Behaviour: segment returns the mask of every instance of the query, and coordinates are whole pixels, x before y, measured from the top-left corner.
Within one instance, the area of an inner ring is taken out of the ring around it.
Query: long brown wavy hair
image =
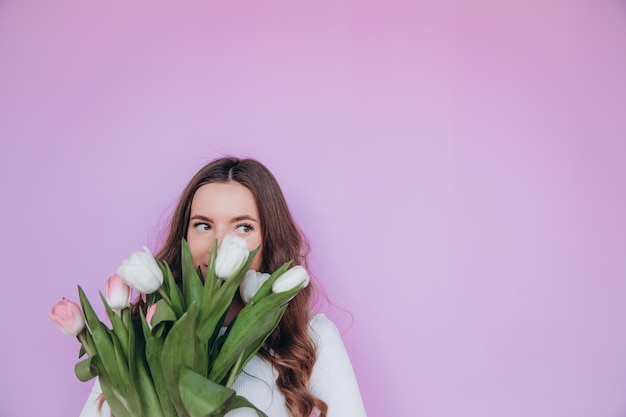
[[[209,163],[200,169],[190,181],[183,191],[172,215],[166,237],[160,250],[156,256],[169,264],[175,274],[180,274],[181,266],[181,241],[186,235],[190,218],[191,204],[196,191],[201,186],[210,183],[221,183],[236,182],[246,187],[253,194],[258,209],[262,233],[262,257],[260,270],[264,272],[272,272],[288,261],[307,267],[308,243],[297,226],[289,210],[283,194],[275,178],[265,166],[256,160],[231,157],[224,157]],[[325,417],[327,412],[327,404],[313,395],[308,389],[308,385],[316,358],[315,346],[308,332],[311,297],[315,288],[312,282],[292,300],[277,328],[269,337],[259,353],[265,359],[271,363],[278,372],[277,386],[285,397],[288,410],[293,417],[309,417],[316,408],[320,417]]]

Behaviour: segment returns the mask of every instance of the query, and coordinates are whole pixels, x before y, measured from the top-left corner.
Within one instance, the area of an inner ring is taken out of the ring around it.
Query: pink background
[[[223,154],[258,157],[277,175],[298,222],[312,240],[314,268],[331,300],[353,315],[353,320],[339,309],[329,311],[344,331],[369,416],[478,417],[605,417],[626,415],[626,3],[620,0],[328,1],[215,2],[41,1],[1,0],[0,5],[0,130],[2,299],[0,303],[0,416],[78,416],[91,384],[80,383],[73,374],[79,343],[62,335],[46,318],[50,306],[63,296],[77,299],[76,284],[83,285],[92,301],[121,260],[145,243],[155,247],[159,230],[184,184],[203,163]]]

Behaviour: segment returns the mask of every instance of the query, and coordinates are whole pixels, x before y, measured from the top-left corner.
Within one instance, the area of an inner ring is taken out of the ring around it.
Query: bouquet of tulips
[[[116,417],[189,417],[224,416],[228,411],[243,407],[253,408],[259,416],[267,416],[246,399],[230,388],[247,363],[257,352],[281,319],[289,301],[309,283],[309,277],[304,268],[287,263],[270,275],[248,270],[259,248],[249,252],[246,241],[233,235],[227,235],[218,250],[212,251],[205,277],[195,267],[186,240],[182,241],[182,282],[176,282],[168,265],[156,259],[147,248],[125,260],[106,284],[106,295],[100,294],[112,328],[100,321],[82,289],[78,286],[81,307],[65,298],[53,307],[49,317],[65,334],[77,337],[81,344],[79,358],[86,357],[76,364],[75,372],[79,380],[86,381],[98,376],[106,400]],[[238,289],[246,305],[226,329],[222,328],[229,307]],[[144,302],[136,306],[131,303],[132,289],[139,291]]]

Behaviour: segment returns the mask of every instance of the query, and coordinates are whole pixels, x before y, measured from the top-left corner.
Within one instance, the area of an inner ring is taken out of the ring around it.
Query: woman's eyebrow
[[[242,215],[240,216],[234,217],[232,221],[235,222],[246,220],[249,220],[257,222],[259,221],[255,219],[255,218],[249,215]]]
[[[232,218],[231,222],[237,222],[247,220],[257,222],[259,221],[253,217],[249,215],[245,214],[246,215],[235,216],[237,217]],[[191,216],[190,220],[200,220],[210,222],[212,221],[212,219],[208,217],[198,214]]]
[[[211,221],[211,219],[205,216],[199,215],[194,215],[190,218],[193,219],[201,220],[209,222]]]

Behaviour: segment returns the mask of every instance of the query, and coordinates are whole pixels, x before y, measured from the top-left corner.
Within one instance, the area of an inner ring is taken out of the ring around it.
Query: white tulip
[[[287,271],[275,280],[272,286],[272,292],[277,293],[285,292],[297,287],[304,288],[309,284],[310,278],[305,268],[299,265],[297,265]]]
[[[231,276],[245,263],[248,257],[249,253],[246,240],[231,234],[229,234],[224,237],[218,250],[215,262],[215,272],[217,277],[224,280],[228,279]]]
[[[161,286],[163,282],[163,274],[150,250],[144,246],[144,252],[134,252],[129,259],[124,260],[117,270],[117,273],[126,284],[138,291],[145,294],[150,294],[158,290]]]
[[[241,297],[247,305],[250,301],[256,294],[260,288],[267,280],[271,275],[267,273],[262,273],[252,270],[246,272],[240,285],[239,289]]]

